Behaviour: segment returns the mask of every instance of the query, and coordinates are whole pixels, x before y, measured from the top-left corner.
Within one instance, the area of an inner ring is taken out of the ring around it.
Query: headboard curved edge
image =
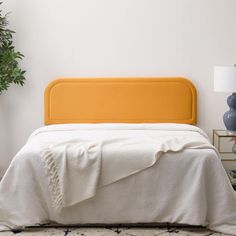
[[[44,99],[44,120],[46,125],[52,124],[75,123],[177,123],[196,124],[197,93],[195,88],[191,81],[185,78],[179,77],[163,77],[159,78],[62,78],[52,81],[45,90]]]

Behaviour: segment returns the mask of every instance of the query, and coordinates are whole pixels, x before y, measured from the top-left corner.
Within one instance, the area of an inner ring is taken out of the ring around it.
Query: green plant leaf
[[[13,35],[15,32],[7,28],[9,24],[8,19],[8,17],[9,13],[8,13],[4,15],[2,14],[2,10],[0,10],[0,94],[5,90],[7,90],[12,83],[23,86],[25,81],[25,76],[26,71],[22,70],[19,65],[19,60],[20,60],[25,56],[20,52],[15,50],[15,48],[13,42]],[[0,2],[1,6],[2,2]]]

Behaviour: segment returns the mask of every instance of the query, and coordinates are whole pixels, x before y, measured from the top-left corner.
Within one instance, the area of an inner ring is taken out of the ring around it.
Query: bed
[[[67,78],[56,80],[49,84],[45,91],[45,126],[34,131],[23,148],[19,151],[12,161],[0,184],[0,230],[12,229],[52,222],[63,224],[121,224],[144,223],[173,223],[205,226],[213,230],[225,233],[236,234],[236,195],[223,168],[217,152],[208,139],[207,135],[196,126],[196,90],[194,86],[189,80],[182,78],[137,78],[71,79]]]

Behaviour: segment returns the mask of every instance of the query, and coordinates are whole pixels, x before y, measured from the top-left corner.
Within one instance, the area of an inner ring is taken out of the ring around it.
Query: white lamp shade
[[[214,69],[214,91],[221,92],[236,92],[236,67],[234,66],[215,66]]]

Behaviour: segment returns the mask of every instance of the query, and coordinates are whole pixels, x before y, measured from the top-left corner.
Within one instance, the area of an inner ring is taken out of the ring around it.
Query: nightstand
[[[215,129],[213,131],[213,144],[216,148],[220,154],[222,163],[227,172],[227,173],[231,170],[233,169],[236,170],[236,154],[232,152],[232,148],[234,144],[233,138],[236,138],[236,131],[235,133],[231,133],[225,130],[221,130]],[[234,188],[236,188],[236,181],[233,181],[231,178],[231,182]]]

